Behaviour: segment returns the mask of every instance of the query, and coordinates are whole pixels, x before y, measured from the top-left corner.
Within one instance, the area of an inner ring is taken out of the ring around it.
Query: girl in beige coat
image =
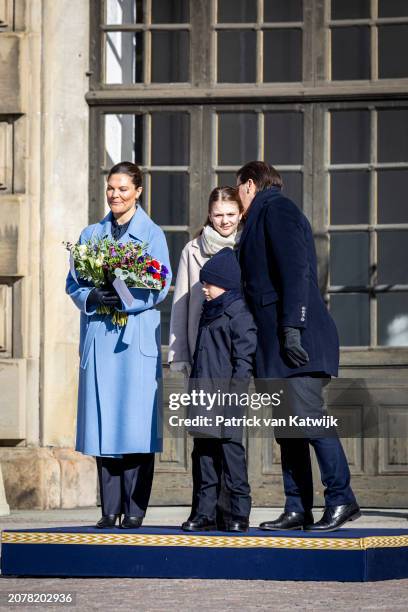
[[[204,226],[200,233],[184,247],[180,259],[174,293],[170,324],[169,352],[168,359],[171,370],[183,372],[186,378],[190,376],[192,362],[198,331],[199,322],[203,303],[205,298],[199,278],[200,271],[203,266],[212,256],[225,247],[234,248],[238,243],[241,233],[239,226],[243,211],[237,189],[230,187],[217,187],[210,193],[208,208],[208,217]],[[217,515],[217,522],[218,528],[222,529],[229,512],[229,497],[226,487],[222,484],[218,500]],[[196,492],[199,488],[197,462],[193,452],[192,456],[193,472],[193,497],[190,518],[194,517],[197,503]]]
[[[238,227],[242,217],[242,206],[236,189],[231,187],[217,187],[210,193],[208,208],[208,217],[202,230],[195,238],[186,244],[181,254],[176,281],[171,314],[169,348],[168,360],[173,371],[182,371],[189,376],[198,330],[199,321],[204,298],[199,278],[200,270],[209,258],[225,247],[234,248],[237,244],[241,233]]]

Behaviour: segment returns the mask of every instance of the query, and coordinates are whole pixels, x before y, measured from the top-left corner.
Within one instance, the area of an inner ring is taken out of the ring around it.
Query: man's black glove
[[[115,291],[104,290],[99,288],[93,288],[89,294],[86,303],[88,307],[97,307],[102,306],[115,307],[121,305],[121,300]]]
[[[301,343],[301,336],[300,329],[291,327],[283,327],[284,345],[283,347],[285,355],[290,363],[297,367],[303,366],[310,361],[308,354],[302,346]]]

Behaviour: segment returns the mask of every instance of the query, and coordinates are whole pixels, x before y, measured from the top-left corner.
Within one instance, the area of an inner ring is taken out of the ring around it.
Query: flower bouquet
[[[124,243],[117,242],[109,238],[105,238],[95,241],[88,241],[82,244],[73,245],[68,242],[63,243],[70,252],[71,272],[81,279],[88,281],[98,288],[114,289],[114,283],[117,278],[126,284],[127,288],[139,288],[160,291],[165,285],[169,271],[166,266],[148,254],[146,250],[148,245],[130,242]],[[125,325],[127,321],[127,314],[106,306],[100,306],[97,310],[97,314],[111,314],[113,323],[119,326]]]

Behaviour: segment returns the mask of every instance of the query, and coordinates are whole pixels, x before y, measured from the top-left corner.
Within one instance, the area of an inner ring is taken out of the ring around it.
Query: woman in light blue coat
[[[76,450],[96,457],[101,493],[102,517],[96,526],[100,528],[114,527],[118,518],[122,528],[135,528],[141,526],[149,500],[153,477],[154,453],[162,451],[162,439],[160,425],[161,393],[160,312],[155,308],[167,295],[171,281],[169,255],[164,233],[137,204],[142,191],[142,174],[137,166],[128,162],[122,162],[111,169],[107,181],[107,200],[111,211],[101,222],[84,228],[79,239],[80,243],[107,237],[124,243],[131,241],[148,244],[147,251],[169,269],[163,290],[130,289],[134,301],[130,306],[121,300],[115,291],[106,291],[94,288],[87,282],[76,278],[69,272],[66,284],[66,291],[80,311],[80,358]],[[129,314],[125,328],[112,324],[111,315],[96,314],[97,307],[107,304]]]

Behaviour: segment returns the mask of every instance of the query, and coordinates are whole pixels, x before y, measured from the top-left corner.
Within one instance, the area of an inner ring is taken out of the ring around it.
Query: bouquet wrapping
[[[110,237],[97,240],[91,240],[81,244],[63,243],[70,253],[70,269],[73,276],[91,283],[94,287],[112,290],[124,287],[124,294],[127,288],[139,288],[160,291],[165,285],[169,271],[166,266],[147,253],[148,245],[131,242],[123,243],[114,241]],[[125,325],[127,321],[127,314],[106,306],[100,306],[97,310],[97,314],[111,314],[113,323],[119,326]]]

